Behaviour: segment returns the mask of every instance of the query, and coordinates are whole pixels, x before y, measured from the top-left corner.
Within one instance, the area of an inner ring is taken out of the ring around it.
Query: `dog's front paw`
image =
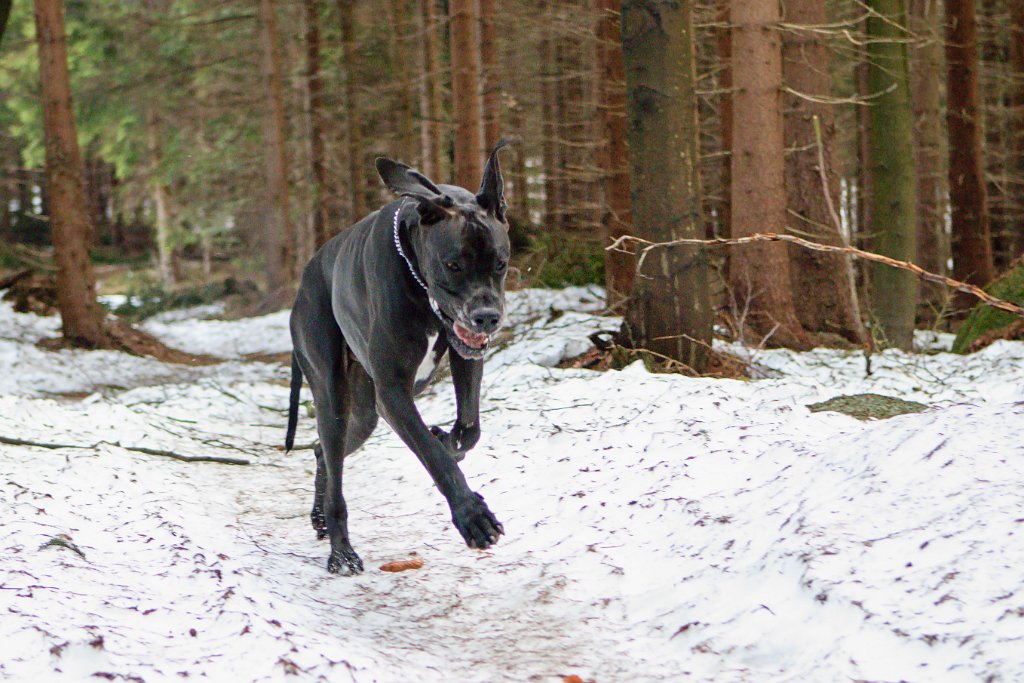
[[[496,543],[500,535],[504,534],[503,526],[489,509],[480,494],[475,493],[452,507],[453,522],[469,547],[481,549],[485,549]]]
[[[456,462],[461,462],[465,457],[466,452],[474,447],[480,438],[479,423],[467,428],[457,421],[450,433],[438,426],[431,427],[430,432],[442,442],[451,453]]]
[[[349,576],[362,573],[364,569],[363,562],[350,546],[342,549],[340,552],[332,552],[328,559],[327,568],[328,572],[345,576]]]

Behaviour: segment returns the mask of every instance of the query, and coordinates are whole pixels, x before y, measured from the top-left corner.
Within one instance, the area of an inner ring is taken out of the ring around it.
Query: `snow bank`
[[[324,570],[327,550],[308,526],[313,461],[308,451],[282,454],[287,367],[236,360],[202,369],[167,366],[107,352],[40,352],[31,342],[56,332],[53,322],[0,309],[0,436],[92,447],[48,449],[0,445],[0,607],[7,616],[0,622],[0,677],[16,680],[94,680],[96,675],[157,681],[205,676],[212,680],[451,681],[557,681],[570,673],[598,681],[1020,680],[1024,674],[1024,342],[1001,342],[975,355],[876,353],[868,377],[860,353],[761,351],[753,360],[771,379],[738,382],[648,374],[639,364],[611,373],[554,369],[554,363],[587,347],[586,335],[619,323],[599,316],[600,291],[575,289],[558,292],[530,290],[509,295],[510,336],[488,361],[483,402],[483,439],[462,465],[467,477],[505,524],[507,536],[488,552],[463,547],[442,500],[415,458],[384,425],[348,463],[345,478],[353,541],[368,569],[358,578],[331,578]],[[229,356],[288,350],[286,313],[242,321],[163,321],[150,327],[172,345]],[[930,411],[875,422],[808,410],[805,405],[845,393],[883,393],[928,403]],[[429,423],[451,423],[454,393],[441,383],[418,402]],[[247,467],[181,462],[123,447],[248,459]],[[426,561],[419,571],[388,575],[378,565],[414,554]],[[298,441],[313,441],[314,421],[303,418]],[[82,401],[52,394],[65,391],[92,392]]]

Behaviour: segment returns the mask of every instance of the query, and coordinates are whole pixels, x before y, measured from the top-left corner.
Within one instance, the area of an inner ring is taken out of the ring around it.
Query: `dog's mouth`
[[[471,348],[481,350],[487,346],[490,338],[488,334],[474,332],[465,326],[461,322],[453,321],[453,330],[459,340]]]
[[[448,314],[435,304],[435,309],[441,319],[445,324],[449,344],[461,357],[471,360],[477,360],[482,359],[490,341],[490,334],[474,332],[468,327]]]

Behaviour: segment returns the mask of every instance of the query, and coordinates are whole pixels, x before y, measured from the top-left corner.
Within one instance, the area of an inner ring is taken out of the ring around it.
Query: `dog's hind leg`
[[[292,330],[298,360],[314,397],[320,446],[317,465],[317,492],[311,519],[316,527],[316,507],[322,498],[321,508],[327,535],[330,539],[331,549],[327,567],[329,572],[349,575],[361,572],[364,568],[362,562],[351,546],[347,526],[347,509],[342,492],[342,469],[350,404],[348,398],[348,351],[343,336],[331,317],[320,310],[310,310],[309,300],[299,297],[292,314]]]
[[[314,447],[314,452],[316,459],[316,468],[314,501],[310,516],[312,527],[316,531],[317,539],[321,540],[327,537],[327,529],[324,511],[324,499],[326,484],[326,472],[324,462],[322,445],[318,443]]]

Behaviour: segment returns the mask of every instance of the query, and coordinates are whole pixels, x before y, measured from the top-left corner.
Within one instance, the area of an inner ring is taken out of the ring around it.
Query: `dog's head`
[[[498,161],[498,151],[508,143],[502,139],[491,152],[485,167],[479,192],[475,195],[461,187],[434,184],[430,179],[405,164],[384,158],[376,159],[376,167],[384,183],[393,191],[414,201],[417,212],[409,214],[417,223],[410,236],[417,268],[446,328],[450,345],[462,358],[481,359],[492,336],[504,322],[504,284],[510,252],[502,176]]]

